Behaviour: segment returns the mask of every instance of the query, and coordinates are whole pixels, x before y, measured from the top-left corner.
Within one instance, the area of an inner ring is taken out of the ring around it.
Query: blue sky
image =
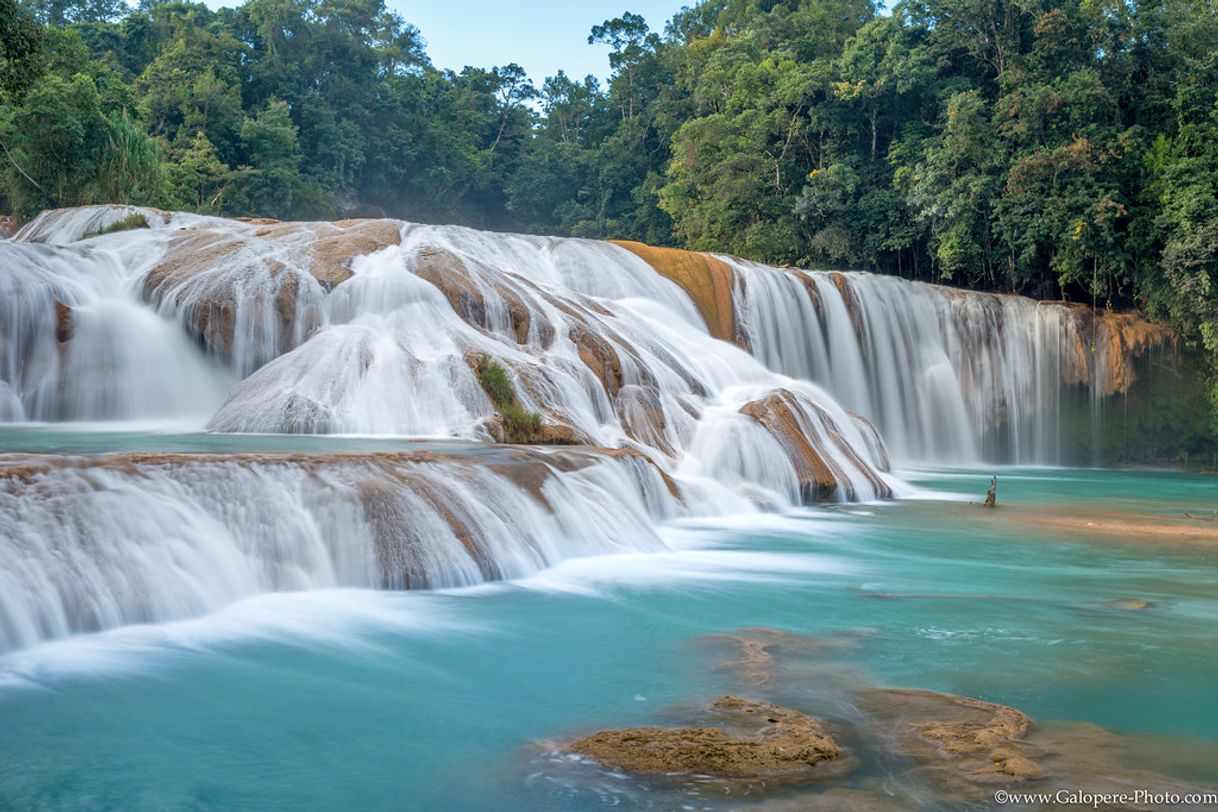
[[[592,26],[628,11],[642,15],[653,30],[662,33],[665,24],[682,5],[694,5],[696,0],[527,0],[520,2],[482,0],[385,0],[390,8],[420,29],[427,43],[427,51],[436,67],[459,70],[466,65],[487,67],[515,62],[522,66],[537,86],[560,68],[577,79],[590,73],[604,80],[609,74],[608,47],[587,45],[587,38]]]

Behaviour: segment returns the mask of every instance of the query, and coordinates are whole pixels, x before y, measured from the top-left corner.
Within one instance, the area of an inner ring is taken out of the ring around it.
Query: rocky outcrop
[[[554,328],[547,320],[537,317],[521,295],[497,278],[475,278],[461,258],[446,249],[427,246],[416,253],[412,261],[415,274],[439,289],[457,314],[469,323],[484,330],[494,331],[498,325],[493,323],[486,298],[488,292],[504,305],[510,322],[511,333],[518,344],[527,344],[532,340],[547,348],[554,338]]]
[[[199,226],[172,233],[164,258],[144,276],[143,296],[149,303],[181,313],[188,328],[213,352],[231,358],[238,344],[253,345],[267,342],[238,342],[238,334],[274,338],[270,347],[261,347],[259,355],[243,360],[248,371],[299,344],[319,323],[320,298],[350,278],[352,259],[399,243],[401,226],[393,221],[341,221],[333,223],[280,223],[271,221],[250,232],[213,231]]]
[[[703,318],[711,335],[726,341],[739,342],[741,338],[736,322],[733,292],[734,274],[727,264],[708,254],[671,248],[662,248],[631,241],[612,241],[617,245],[637,255],[654,268],[656,272],[678,285],[690,296]]]
[[[704,714],[709,724],[701,727],[644,727],[602,731],[572,742],[565,749],[614,769],[650,775],[694,774],[722,781],[787,782],[817,778],[826,772],[816,768],[823,763],[840,760],[844,749],[828,734],[822,722],[797,711],[760,701],[723,696],[710,703]]]
[[[903,689],[870,689],[864,691],[861,706],[880,722],[889,725],[899,751],[925,765],[947,783],[963,781],[975,784],[1008,784],[1043,777],[1044,771],[1036,760],[1043,755],[1041,749],[1024,741],[1031,727],[1031,721],[1025,714],[1013,708],[972,698],[921,690]]]
[[[1147,321],[1140,313],[1105,311],[1091,319],[1091,332],[1094,337],[1094,347],[1093,384],[1098,394],[1105,397],[1126,393],[1137,378],[1134,363],[1155,348],[1177,346],[1178,338],[1175,333],[1162,325]]]
[[[53,303],[55,314],[55,330],[56,340],[61,344],[68,342],[73,337],[74,327],[73,312],[71,307],[57,299],[53,299]]]
[[[20,220],[17,217],[9,215],[4,215],[0,217],[0,239],[7,239],[12,237],[20,230],[21,226]]]
[[[891,496],[891,489],[876,473],[870,464],[859,457],[851,445],[841,435],[841,430],[830,415],[812,403],[797,399],[790,391],[778,390],[760,399],[748,403],[739,410],[765,427],[784,449],[798,476],[802,497],[805,502],[833,501],[842,498],[852,500],[856,498],[853,486],[838,463],[826,452],[828,443],[832,443],[839,455],[845,455],[867,476],[878,493],[887,498]],[[824,433],[816,433],[801,414],[808,408],[815,409]]]
[[[400,223],[387,220],[346,220],[330,223],[298,223],[278,224],[255,231],[255,237],[275,241],[295,239],[303,230],[312,234],[316,239],[308,246],[309,256],[308,271],[327,292],[351,277],[350,263],[355,257],[370,254],[400,243]]]

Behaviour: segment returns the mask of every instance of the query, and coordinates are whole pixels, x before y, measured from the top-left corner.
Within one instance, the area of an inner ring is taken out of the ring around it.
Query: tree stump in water
[[[992,508],[996,507],[996,495],[997,481],[996,476],[992,477],[992,478],[990,487],[987,492],[983,505],[988,508]]]

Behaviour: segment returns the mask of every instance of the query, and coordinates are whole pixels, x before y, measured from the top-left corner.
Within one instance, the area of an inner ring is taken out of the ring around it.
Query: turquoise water
[[[683,523],[664,530],[673,552],[573,560],[524,581],[441,593],[335,591],[262,596],[200,619],[78,637],[0,656],[0,809],[505,809],[674,808],[678,800],[632,780],[556,760],[543,743],[606,727],[664,721],[667,707],[731,692],[785,701],[831,718],[845,712],[842,686],[873,684],[949,691],[1018,707],[1038,721],[1087,721],[1124,734],[1154,736],[1167,751],[1210,747],[1218,740],[1217,547],[1081,538],[1023,526],[1003,513],[1032,505],[1127,510],[1174,515],[1218,509],[1218,479],[1180,474],[1089,470],[1002,470],[996,513],[968,504],[984,494],[990,471],[908,472],[923,497],[894,503],[804,510],[785,516]],[[814,653],[760,687],[719,666],[725,652],[697,637],[765,626],[809,637]],[[1218,764],[1179,766],[1179,778],[1218,784]],[[223,440],[180,436],[181,450],[215,449]],[[60,450],[87,453],[89,440],[59,435]],[[1149,600],[1151,608],[1131,612],[1106,603],[1124,599]],[[701,798],[697,804],[720,809],[727,801]]]

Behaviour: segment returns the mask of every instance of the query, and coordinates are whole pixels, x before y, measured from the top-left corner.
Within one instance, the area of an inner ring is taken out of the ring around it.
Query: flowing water
[[[1218,570],[1210,550],[1082,540],[1000,521],[970,503],[986,482],[977,471],[906,473],[925,498],[885,504],[801,510],[758,519],[671,522],[659,531],[667,550],[576,559],[512,583],[433,592],[326,590],[251,597],[198,620],[131,626],[12,652],[0,660],[0,807],[81,809],[290,808],[546,809],[732,807],[738,802],[649,789],[634,780],[553,757],[544,743],[603,727],[662,722],[666,706],[732,692],[765,696],[843,719],[843,685],[922,686],[1012,704],[1042,722],[1091,722],[1143,741],[1138,767],[1151,764],[1182,781],[1215,782],[1218,709],[1211,678],[1218,664],[1212,629],[1218,618]],[[1213,482],[1183,475],[1052,469],[999,472],[1004,503],[1179,511],[1213,503]],[[761,689],[716,666],[724,653],[697,640],[747,627],[772,627],[820,641],[805,671],[795,668]],[[888,791],[913,799],[920,787],[900,775],[886,778]],[[884,776],[883,762],[866,762],[853,783]],[[1133,612],[1108,603],[1120,599],[1149,600],[1153,607]]]
[[[1063,406],[1081,397],[1099,417],[1111,389],[1093,324],[1071,308],[867,276],[776,269],[726,257],[735,343],[715,338],[703,302],[629,250],[602,242],[516,236],[410,224],[272,226],[107,207],[48,213],[0,247],[0,809],[456,809],[733,808],[751,802],[642,781],[561,755],[552,744],[597,728],[671,721],[674,707],[731,691],[797,706],[843,729],[860,768],[835,786],[935,809],[948,803],[870,740],[855,691],[868,684],[949,691],[1016,706],[1041,722],[1097,724],[1118,734],[1129,758],[1173,781],[1214,784],[1218,751],[1213,541],[1090,532],[1071,513],[1171,521],[1218,510],[1212,477],[1026,466],[1063,460]],[[496,407],[479,382],[480,357],[502,365],[522,406],[580,446],[493,446]],[[725,667],[724,635],[790,635],[764,678]],[[992,471],[1000,469],[999,512],[976,508]],[[149,227],[97,235],[135,211]]]

